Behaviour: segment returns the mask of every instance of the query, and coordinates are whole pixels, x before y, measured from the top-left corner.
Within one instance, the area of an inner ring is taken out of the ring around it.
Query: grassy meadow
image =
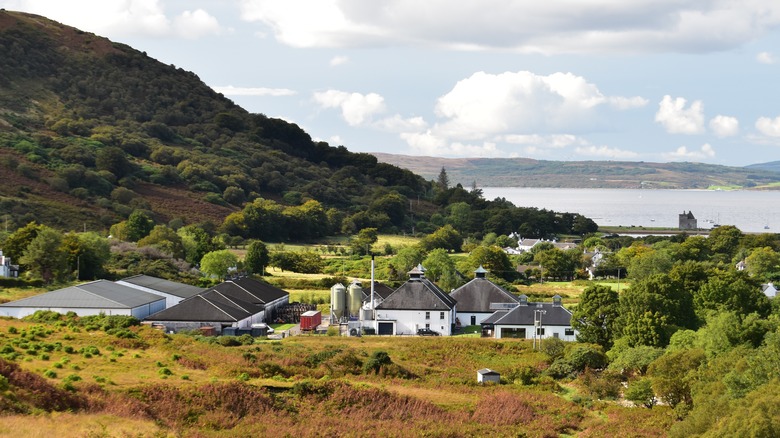
[[[617,401],[599,401],[580,380],[554,380],[542,374],[548,357],[523,340],[499,340],[470,337],[432,338],[367,336],[356,338],[308,334],[277,341],[230,338],[206,338],[184,334],[168,335],[145,326],[112,333],[62,323],[32,323],[0,318],[0,373],[9,376],[0,397],[0,435],[41,436],[56,430],[61,436],[233,436],[250,434],[292,436],[369,436],[602,436],[607,433],[621,435],[663,436],[674,416],[664,406],[652,409],[625,407]],[[502,384],[476,384],[476,370],[487,367],[502,373]],[[36,394],[46,394],[45,403]]]

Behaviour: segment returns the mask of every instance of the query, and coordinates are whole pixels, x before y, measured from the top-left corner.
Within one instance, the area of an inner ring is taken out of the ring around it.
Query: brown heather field
[[[624,407],[613,401],[598,401],[589,396],[579,381],[555,381],[538,373],[547,367],[544,353],[533,351],[529,342],[472,338],[362,337],[297,336],[280,341],[258,340],[248,345],[225,346],[187,335],[167,335],[147,327],[130,327],[135,336],[74,327],[63,323],[47,324],[0,319],[0,396],[0,436],[156,436],[211,437],[234,436],[517,436],[540,437],[569,436],[664,436],[673,417],[663,406],[651,409]],[[486,367],[502,372],[502,385],[477,385],[475,370]],[[536,377],[526,385],[512,380],[519,370],[529,370]],[[376,352],[385,352],[390,360],[374,367],[369,366]]]

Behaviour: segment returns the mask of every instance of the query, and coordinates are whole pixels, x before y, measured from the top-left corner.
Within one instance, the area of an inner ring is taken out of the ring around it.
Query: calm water
[[[491,200],[497,197],[505,198],[517,206],[542,208],[559,212],[580,213],[592,219],[601,226],[619,226],[678,227],[678,214],[691,211],[698,221],[699,228],[711,228],[714,224],[734,225],[744,232],[761,232],[780,233],[780,191],[736,191],[617,189],[501,188],[483,188],[484,197]]]

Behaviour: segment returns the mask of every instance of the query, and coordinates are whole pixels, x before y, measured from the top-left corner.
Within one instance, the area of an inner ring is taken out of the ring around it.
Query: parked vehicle
[[[420,336],[440,336],[440,333],[430,329],[431,328],[421,328],[417,330],[417,335]]]

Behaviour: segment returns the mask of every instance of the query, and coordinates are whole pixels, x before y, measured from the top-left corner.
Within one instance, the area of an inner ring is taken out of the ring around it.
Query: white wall
[[[72,311],[79,316],[89,316],[103,314],[111,316],[116,315],[121,315],[132,316],[131,309],[96,309],[74,308],[50,308],[28,307],[0,307],[0,316],[8,316],[18,318],[22,318],[34,314],[36,311],[43,310],[53,311],[58,313],[65,314]]]
[[[480,325],[483,321],[492,315],[494,313],[486,313],[464,312],[457,312],[457,315],[456,315],[460,322],[462,327],[471,325],[471,316],[476,316],[476,325]]]
[[[544,334],[539,338],[544,339],[554,337],[556,333],[559,339],[566,341],[576,341],[576,336],[577,332],[575,330],[573,335],[565,336],[565,329],[572,327],[556,326],[542,326],[544,329]],[[495,325],[494,334],[495,338],[502,338],[502,328],[526,328],[526,335],[525,339],[534,339],[534,325],[499,325]]]
[[[424,328],[428,323],[431,329],[445,336],[451,335],[451,325],[454,320],[453,316],[454,312],[450,311],[444,310],[444,319],[440,318],[440,311],[436,310],[431,310],[429,319],[424,318],[426,311],[414,310],[401,310],[377,309],[377,320],[395,320],[395,335],[414,335],[419,328]]]

